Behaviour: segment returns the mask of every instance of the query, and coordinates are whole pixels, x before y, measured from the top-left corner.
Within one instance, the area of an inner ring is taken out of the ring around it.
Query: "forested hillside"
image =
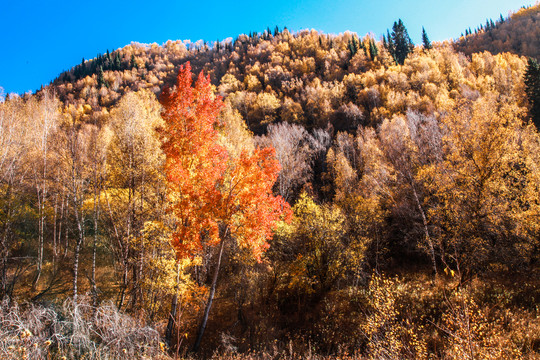
[[[477,52],[488,51],[494,54],[508,52],[524,56],[540,59],[540,32],[538,24],[540,20],[539,5],[524,7],[514,13],[508,18],[502,16],[494,21],[489,19],[474,30],[469,29],[465,30],[465,35],[462,35],[455,44],[456,50],[464,53],[470,55]]]
[[[294,33],[278,28],[215,43],[170,41],[162,45],[132,44],[83,62],[63,74],[37,94],[9,95],[0,105],[0,299],[0,355],[9,358],[122,358],[190,356],[224,358],[349,358],[534,359],[540,357],[540,267],[540,138],[537,127],[540,102],[540,67],[526,56],[538,56],[539,6],[520,10],[510,17],[455,42],[431,43],[425,31],[422,45],[413,45],[402,21],[397,20],[382,39],[350,33],[332,35],[306,30]]]

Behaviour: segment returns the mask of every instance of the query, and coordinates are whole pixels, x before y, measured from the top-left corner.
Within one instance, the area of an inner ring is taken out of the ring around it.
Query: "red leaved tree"
[[[209,296],[193,350],[197,352],[203,335],[215,292],[221,260],[226,242],[235,240],[239,246],[249,248],[257,260],[268,247],[268,242],[275,224],[281,218],[290,214],[289,205],[279,197],[272,195],[272,188],[277,178],[280,168],[273,148],[257,149],[252,153],[244,152],[237,158],[229,157],[225,148],[218,144],[217,119],[223,105],[221,98],[214,96],[209,79],[200,74],[193,88],[190,63],[180,68],[176,86],[173,90],[165,89],[162,96],[164,126],[163,133],[163,149],[166,155],[166,171],[169,189],[170,210],[177,222],[172,241],[178,257],[195,256],[202,250],[202,242],[219,248],[214,270]]]

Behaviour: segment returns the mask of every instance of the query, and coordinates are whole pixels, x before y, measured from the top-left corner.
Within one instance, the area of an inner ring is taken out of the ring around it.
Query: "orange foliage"
[[[287,216],[289,207],[281,198],[272,195],[272,188],[277,178],[280,168],[273,148],[257,149],[251,154],[243,151],[238,159],[229,158],[226,149],[218,143],[217,118],[223,107],[222,99],[213,95],[209,78],[200,74],[193,88],[191,85],[191,67],[188,63],[180,68],[175,90],[166,89],[163,94],[163,115],[166,125],[162,130],[163,140],[163,149],[167,158],[165,168],[169,185],[170,210],[176,219],[176,229],[173,234],[173,245],[177,251],[177,257],[193,256],[201,250],[204,242],[210,245],[215,245],[224,240],[224,234],[229,233],[241,246],[250,248],[257,260],[268,247],[266,240],[271,236],[273,227],[283,214]],[[220,233],[220,228],[228,230]]]
[[[193,88],[192,88],[191,67],[188,63],[180,68],[176,86],[172,91],[166,87],[162,96],[163,111],[162,116],[165,122],[165,127],[162,131],[163,139],[163,149],[166,156],[165,171],[167,175],[169,189],[170,209],[177,221],[176,230],[173,234],[173,244],[179,257],[194,253],[201,248],[201,235],[204,230],[208,231],[207,240],[214,244],[219,237],[217,224],[211,216],[220,194],[217,184],[226,168],[228,157],[226,150],[217,143],[218,133],[214,128],[219,113],[223,106],[221,98],[213,95],[209,79],[200,74]]]

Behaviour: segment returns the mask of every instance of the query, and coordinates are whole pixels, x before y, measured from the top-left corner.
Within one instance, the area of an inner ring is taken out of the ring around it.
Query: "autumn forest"
[[[433,43],[424,29],[421,44],[413,44],[403,21],[398,18],[381,38],[347,32],[338,35],[309,30],[294,32],[278,27],[243,34],[232,40],[190,43],[179,40],[157,45],[136,43],[83,60],[34,93],[3,95],[0,108],[0,359],[540,359],[540,4],[468,29],[456,39]]]

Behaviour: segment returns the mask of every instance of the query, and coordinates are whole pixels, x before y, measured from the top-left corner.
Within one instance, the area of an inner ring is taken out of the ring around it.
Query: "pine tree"
[[[121,67],[121,60],[118,52],[116,52],[114,60],[114,70],[122,70]]]
[[[431,43],[426,32],[424,26],[422,29],[422,38],[423,46],[425,50],[430,50],[432,47]]]
[[[393,58],[395,62],[397,62],[395,54],[395,45],[389,30],[387,30],[386,43],[386,48],[390,54]]]
[[[112,65],[112,61],[109,50],[107,48],[107,52],[106,55],[103,60],[103,56],[102,55],[98,55],[98,59],[100,59],[100,62],[103,63],[103,69],[106,70],[110,70]]]
[[[348,46],[350,53],[351,58],[358,52],[359,46],[358,41],[354,35],[350,41],[349,39]]]
[[[135,59],[135,55],[133,53],[131,56],[130,66],[133,70],[133,68],[137,68],[138,67]]]
[[[394,22],[393,29],[391,36],[392,42],[392,46],[393,52],[389,49],[398,64],[403,65],[404,62],[409,53],[413,50],[414,46],[403,23],[401,19],[399,19],[398,22]]]
[[[529,57],[526,71],[524,75],[524,82],[526,86],[526,94],[527,94],[530,106],[530,115],[535,126],[540,130],[540,66],[537,60]]]
[[[375,59],[378,54],[378,49],[376,45],[374,40],[372,39],[369,40],[369,45],[370,57],[372,61],[375,60]]]
[[[101,88],[105,83],[103,70],[102,66],[99,66],[98,70],[97,75],[98,88]]]

